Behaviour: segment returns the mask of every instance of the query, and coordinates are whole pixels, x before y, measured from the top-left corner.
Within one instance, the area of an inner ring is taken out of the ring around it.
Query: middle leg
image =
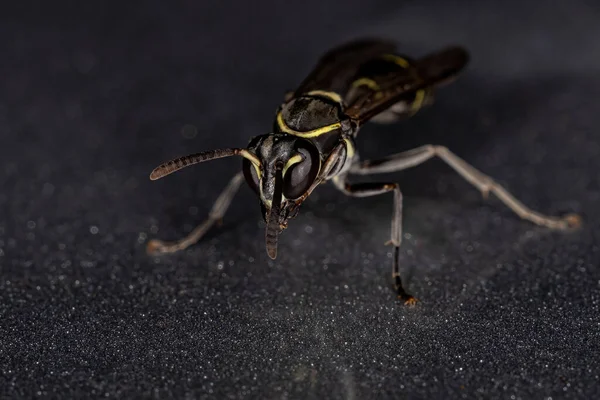
[[[402,195],[398,183],[363,183],[351,184],[346,181],[345,177],[337,176],[333,181],[336,187],[348,196],[357,197],[367,197],[374,196],[392,191],[394,195],[394,204],[393,215],[391,225],[391,239],[385,244],[390,244],[394,246],[392,277],[395,290],[399,299],[403,300],[408,305],[414,305],[418,300],[406,292],[403,286],[399,270],[399,249],[402,239]]]

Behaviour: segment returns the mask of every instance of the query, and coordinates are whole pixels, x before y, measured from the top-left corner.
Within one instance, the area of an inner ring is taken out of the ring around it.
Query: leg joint
[[[448,153],[449,149],[445,146],[437,145],[431,145],[430,144],[431,148],[436,155],[445,154],[443,153]]]

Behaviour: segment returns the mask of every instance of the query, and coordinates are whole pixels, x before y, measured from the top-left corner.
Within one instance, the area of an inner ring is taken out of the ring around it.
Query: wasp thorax
[[[329,98],[322,98],[311,96],[306,97],[300,97],[291,101],[282,107],[281,111],[282,116],[289,128],[300,131],[305,131],[320,128],[324,126],[330,125],[340,121],[340,105]]]

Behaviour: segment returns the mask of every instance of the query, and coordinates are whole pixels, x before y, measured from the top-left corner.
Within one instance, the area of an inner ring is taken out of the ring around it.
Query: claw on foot
[[[417,304],[418,300],[414,297],[410,295],[403,295],[405,296],[400,295],[397,297],[401,300],[404,300],[404,305],[407,306],[414,306]]]
[[[583,221],[581,216],[577,214],[573,213],[565,215],[562,219],[565,223],[566,224],[565,229],[576,229],[578,228],[582,225]]]
[[[151,255],[156,255],[161,254],[167,252],[165,251],[168,246],[165,242],[158,240],[154,239],[149,241],[146,247],[146,252]]]

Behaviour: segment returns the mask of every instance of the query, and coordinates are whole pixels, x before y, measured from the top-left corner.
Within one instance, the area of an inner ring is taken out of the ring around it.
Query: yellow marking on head
[[[239,154],[243,157],[250,161],[254,167],[257,174],[258,179],[260,180],[261,178],[261,163],[257,156],[250,152],[244,149],[242,149]]]
[[[260,166],[261,165],[260,161],[257,156],[250,152],[245,149],[241,149],[239,153],[241,156],[249,160],[252,164],[256,166]]]
[[[348,138],[345,138],[343,139],[346,145],[347,157],[351,159],[354,157],[355,153],[355,147],[352,141]]]
[[[375,91],[376,91],[380,89],[379,85],[372,79],[368,78],[359,78],[352,83],[352,87],[355,87],[366,86]]]
[[[304,138],[313,138],[340,128],[341,128],[341,123],[337,122],[326,126],[308,131],[297,131],[287,126],[287,125],[283,119],[281,112],[277,116],[277,122],[279,127],[281,131],[292,135]]]
[[[311,96],[321,96],[326,97],[340,104],[342,104],[342,100],[340,95],[336,93],[331,91],[318,90],[314,90],[307,93],[306,94],[306,95]]]
[[[415,98],[411,106],[411,110],[413,114],[417,112],[422,106],[423,105],[426,94],[425,90],[421,89],[422,90],[418,90],[415,94]]]
[[[405,58],[395,55],[391,54],[387,54],[382,56],[383,59],[396,63],[398,65],[403,68],[407,68],[411,65],[410,64]]]
[[[282,175],[285,176],[287,170],[293,165],[301,162],[304,160],[304,156],[300,154],[296,154],[289,159],[283,169]]]

